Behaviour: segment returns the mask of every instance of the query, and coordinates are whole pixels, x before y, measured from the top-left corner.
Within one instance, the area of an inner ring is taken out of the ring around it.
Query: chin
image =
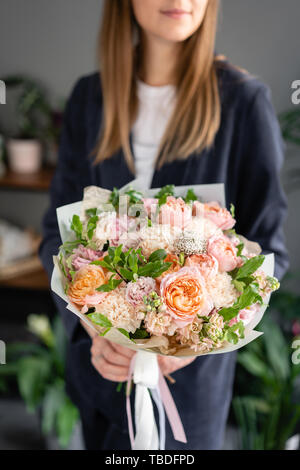
[[[177,30],[172,31],[168,30],[169,31],[164,30],[162,33],[158,32],[156,35],[160,38],[165,41],[174,42],[182,42],[189,38],[191,35],[192,37],[193,32],[181,31]]]

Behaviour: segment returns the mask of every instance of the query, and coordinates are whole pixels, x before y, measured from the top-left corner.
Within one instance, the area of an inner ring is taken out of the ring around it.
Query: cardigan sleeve
[[[80,160],[84,154],[84,141],[83,132],[81,124],[82,120],[83,84],[84,78],[78,81],[73,90],[67,104],[64,116],[64,125],[59,150],[57,167],[50,188],[50,205],[44,217],[42,226],[43,234],[43,239],[39,249],[39,255],[50,281],[53,269],[53,265],[52,256],[57,254],[61,241],[56,214],[56,208],[82,199],[82,187],[80,173]],[[66,309],[66,303],[60,298],[56,294],[52,293],[57,308],[63,319],[67,334],[71,338],[78,322],[77,317]]]
[[[271,102],[270,91],[268,87],[262,84],[257,90],[248,108],[243,124],[244,131],[240,129],[241,151],[239,155],[237,177],[236,210],[237,221],[236,230],[251,240],[257,241],[261,246],[264,254],[274,252],[275,258],[275,276],[281,280],[289,266],[289,257],[285,242],[284,224],[287,214],[287,199],[280,180],[280,172],[284,160],[283,143],[277,118]]]

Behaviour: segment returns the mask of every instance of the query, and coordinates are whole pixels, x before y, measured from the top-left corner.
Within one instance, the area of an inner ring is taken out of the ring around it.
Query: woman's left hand
[[[168,375],[192,363],[196,358],[196,357],[181,358],[173,357],[158,356],[158,362],[160,367],[163,374],[164,375]]]

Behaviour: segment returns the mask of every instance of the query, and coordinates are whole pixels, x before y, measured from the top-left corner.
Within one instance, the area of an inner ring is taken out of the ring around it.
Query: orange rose
[[[68,291],[68,296],[71,301],[79,305],[83,305],[87,304],[94,305],[98,304],[103,299],[106,294],[101,292],[97,292],[96,289],[107,282],[106,275],[102,267],[95,265],[90,264],[83,267],[76,273],[74,281],[70,285]]]
[[[213,307],[212,301],[206,291],[203,279],[198,269],[193,267],[185,267],[174,273],[165,276],[162,280],[160,288],[160,293],[167,308],[168,313],[174,318],[175,322],[179,327],[183,327],[190,323],[192,323],[196,315],[204,316],[209,314]]]
[[[171,262],[172,264],[169,268],[168,270],[163,273],[157,278],[156,279],[157,284],[159,285],[164,277],[167,275],[178,271],[181,267],[179,263],[179,259],[177,255],[173,254],[168,254],[165,259],[164,261],[167,262]]]

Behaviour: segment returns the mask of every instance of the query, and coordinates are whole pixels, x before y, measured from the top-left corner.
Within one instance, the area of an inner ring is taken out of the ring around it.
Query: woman
[[[230,65],[214,55],[218,0],[108,0],[105,4],[100,42],[101,72],[81,79],[76,85],[68,103],[58,165],[51,189],[51,206],[44,219],[44,239],[40,249],[42,261],[50,276],[52,269],[52,255],[57,252],[60,241],[55,211],[56,207],[80,200],[85,186],[96,185],[110,189],[123,186],[136,176],[143,178],[144,186],[159,187],[167,184],[184,185],[207,183],[225,183],[227,205],[235,204],[237,219],[236,231],[259,243],[265,252],[274,252],[276,259],[275,275],[280,279],[288,268],[288,257],[284,242],[283,225],[286,212],[286,198],[280,184],[279,173],[283,160],[280,132],[270,100],[268,88],[256,79]],[[66,310],[64,302],[55,298],[64,320],[69,337],[67,376],[68,391],[80,410],[87,449],[130,449],[123,395],[116,392],[116,382],[126,380],[132,351],[119,347],[100,337],[89,337],[74,315]],[[159,358],[164,374],[174,373],[175,384],[170,387],[180,413],[187,435],[188,445],[175,442],[168,427],[166,449],[217,449],[221,447],[231,397],[235,363],[235,354],[203,356],[192,361],[172,358]]]

